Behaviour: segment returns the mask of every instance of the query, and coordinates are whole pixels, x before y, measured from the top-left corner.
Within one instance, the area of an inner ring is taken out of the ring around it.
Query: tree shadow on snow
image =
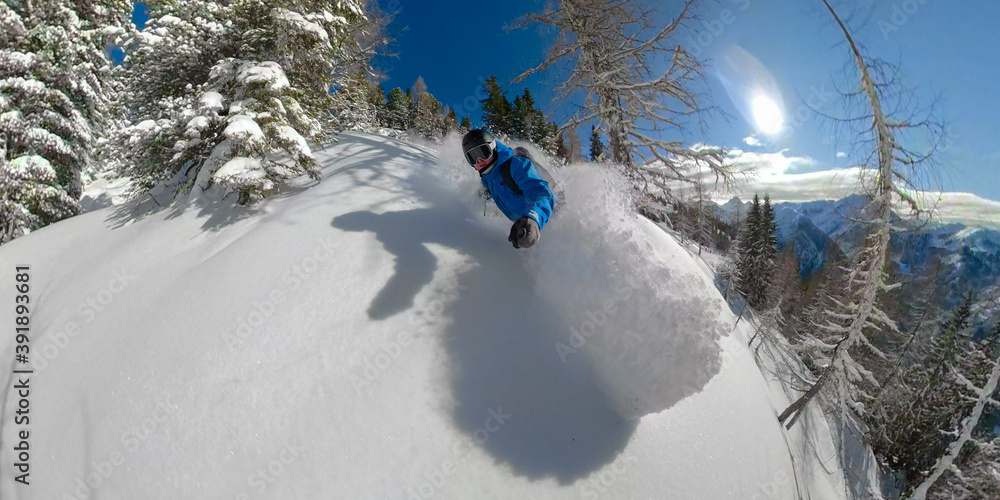
[[[454,398],[453,422],[473,443],[518,474],[534,479],[554,478],[567,485],[609,464],[622,452],[636,428],[638,421],[625,421],[606,405],[603,394],[592,384],[585,361],[563,364],[554,346],[571,328],[551,306],[534,296],[534,279],[525,269],[522,256],[505,242],[505,234],[470,219],[461,207],[447,205],[456,196],[439,191],[433,181],[419,182],[412,187],[426,199],[437,201],[434,207],[378,214],[366,211],[344,214],[333,219],[332,227],[349,231],[371,231],[396,260],[395,273],[373,300],[367,312],[372,319],[383,319],[412,308],[415,295],[433,279],[438,261],[425,245],[433,243],[450,247],[472,258],[476,263],[458,277],[458,296],[442,313],[451,320],[442,340],[450,359],[447,370]]]
[[[239,207],[236,202],[239,196],[216,182],[209,188],[192,187],[190,192],[174,195],[168,192],[157,195],[146,193],[115,207],[105,220],[111,229],[116,229],[159,213],[164,213],[167,220],[176,218],[189,211],[197,211],[197,216],[204,219],[201,228],[206,231],[217,231],[244,219],[260,213],[260,204]],[[421,163],[434,160],[429,152],[416,149],[398,140],[387,138],[374,139],[365,134],[343,133],[350,140],[342,147],[338,155],[318,155],[318,166],[321,171],[321,179],[337,176],[349,176],[352,182],[346,184],[348,189],[355,189],[360,186],[381,187],[405,184],[404,178],[387,179],[394,176],[384,168],[386,161],[397,160]],[[263,203],[292,197],[321,183],[303,175],[280,183],[277,193],[270,196]],[[110,198],[103,194],[97,198],[89,201],[95,209],[111,205]],[[311,143],[314,154],[338,145],[333,143],[322,147]],[[274,156],[275,161],[287,161],[287,153],[281,153]],[[317,203],[329,202],[328,197],[317,197]],[[335,169],[325,173],[334,163],[340,165]],[[334,191],[330,196],[337,196],[338,192]]]

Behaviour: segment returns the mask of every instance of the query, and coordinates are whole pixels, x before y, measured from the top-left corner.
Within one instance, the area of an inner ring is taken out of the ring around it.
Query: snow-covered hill
[[[31,265],[31,280],[30,487],[13,482],[16,407],[13,334],[0,337],[4,387],[0,495],[3,499],[350,498],[655,498],[686,499],[843,498],[843,480],[826,422],[813,411],[791,433],[781,429],[774,416],[789,400],[775,384],[763,377],[746,346],[747,320],[734,330],[735,319],[713,286],[709,270],[655,225],[630,214],[614,180],[590,166],[557,173],[567,198],[533,249],[517,252],[506,243],[508,221],[483,215],[472,171],[423,148],[372,135],[350,134],[317,156],[324,170],[322,183],[298,182],[249,210],[204,195],[138,216],[133,203],[101,209],[52,225],[0,248],[0,325],[13,325],[13,266]]]

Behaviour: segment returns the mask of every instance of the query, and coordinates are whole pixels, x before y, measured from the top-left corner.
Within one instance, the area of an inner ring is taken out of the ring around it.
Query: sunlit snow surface
[[[484,213],[474,174],[449,152],[460,149],[454,136],[437,152],[376,136],[348,133],[337,145],[313,151],[323,170],[320,184],[302,180],[249,210],[209,196],[138,216],[131,204],[102,209],[67,220],[0,247],[0,281],[11,285],[14,264],[31,265],[34,374],[31,378],[31,487],[12,481],[15,396],[10,390],[14,335],[0,336],[4,392],[0,495],[3,499],[350,498],[636,498],[713,499],[843,498],[841,476],[825,422],[815,417],[786,434],[774,416],[788,402],[766,383],[746,346],[745,321],[733,332],[734,318],[698,262],[659,227],[630,215],[613,180],[595,167],[574,167],[556,171],[565,199],[534,249],[517,251],[506,242],[510,222]],[[0,324],[13,325],[12,307],[0,307]],[[12,286],[4,285],[0,303],[12,305]]]

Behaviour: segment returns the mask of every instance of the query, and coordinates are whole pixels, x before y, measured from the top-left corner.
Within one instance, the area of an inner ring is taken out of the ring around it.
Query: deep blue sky
[[[820,170],[851,164],[849,137],[806,107],[805,100],[812,96],[821,113],[843,116],[842,102],[831,92],[857,80],[853,73],[844,72],[850,62],[843,38],[819,0],[793,3],[786,0],[705,0],[700,41],[682,33],[680,41],[706,58],[707,92],[711,102],[729,117],[709,116],[703,129],[690,129],[687,140],[753,151],[776,153],[807,160],[792,162],[796,172]],[[948,145],[939,155],[939,179],[927,179],[923,187],[969,192],[1000,201],[1000,57],[1000,1],[978,0],[954,3],[937,0],[836,1],[857,39],[870,53],[901,65],[908,87],[914,89],[923,104],[936,103],[948,128]],[[503,30],[525,13],[542,11],[547,0],[512,0],[501,2],[379,0],[383,9],[396,15],[390,30],[396,41],[393,48],[399,57],[379,57],[376,62],[388,75],[383,88],[409,87],[422,75],[431,93],[462,115],[469,114],[478,125],[480,116],[476,93],[483,79],[494,73],[503,85],[541,61],[554,40],[554,33],[534,26],[513,31]],[[786,115],[784,131],[774,137],[758,132],[744,96],[727,94],[722,78],[734,79],[737,86],[755,88],[764,80],[746,69],[755,65],[769,75]],[[543,110],[560,120],[569,110],[552,108],[551,97],[560,75],[555,71],[525,81]],[[748,55],[760,63],[733,71],[724,69],[733,52]],[[743,139],[754,135],[762,144],[750,147]],[[581,141],[586,149],[589,130],[580,130]],[[514,85],[508,95],[511,99],[525,87]],[[144,22],[144,16],[137,11],[136,22]]]
[[[872,4],[872,0],[839,3],[846,17],[848,5],[858,14],[849,20],[856,37],[871,53],[900,64],[910,87],[915,88],[925,104],[936,100],[949,129],[950,144],[941,156],[941,187],[949,191],[964,191],[1000,200],[1000,141],[996,140],[1000,116],[1000,2],[981,0],[956,3],[931,0],[879,2],[862,10],[856,6]],[[739,111],[747,106],[739,96],[730,99],[719,79],[723,57],[739,47],[758,61],[772,77],[786,113],[795,113],[816,88],[821,95],[846,82],[847,47],[821,2],[789,2],[785,0],[707,0],[703,18],[721,33],[710,37],[704,34],[699,46],[709,60],[708,87],[711,102],[730,115],[728,119],[710,117],[704,132],[688,132],[690,140],[749,150],[776,152],[786,149],[785,156],[808,157],[816,162],[811,166],[799,166],[797,171],[819,170],[847,164],[851,159],[837,157],[838,151],[851,152],[843,133],[838,137],[831,123],[803,110],[804,121],[796,121],[776,138],[758,132],[751,117]],[[421,75],[432,93],[443,102],[471,115],[477,124],[480,110],[462,106],[492,72],[503,84],[541,61],[554,36],[532,27],[507,33],[502,29],[526,12],[541,11],[546,0],[517,0],[484,3],[449,0],[428,3],[411,0],[379,0],[383,8],[397,14],[391,30],[395,36],[398,58],[380,58],[378,62],[388,75],[384,88],[409,87]],[[538,103],[558,118],[563,113],[548,106],[557,74],[527,81]],[[829,97],[818,109],[829,114],[842,114],[837,97]],[[764,145],[750,148],[743,139],[754,134]],[[744,72],[736,75],[747,86],[757,80]],[[523,87],[514,86],[510,98]]]

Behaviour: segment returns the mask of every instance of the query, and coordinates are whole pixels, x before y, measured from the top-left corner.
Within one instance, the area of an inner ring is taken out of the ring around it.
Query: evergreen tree
[[[489,79],[485,82],[485,86],[487,97],[481,101],[482,105],[483,122],[486,128],[495,134],[507,136],[514,136],[513,123],[513,118],[514,110],[512,104],[506,99],[506,92],[502,90],[494,75],[491,75]]]
[[[693,238],[698,244],[698,255],[700,255],[704,246],[709,245],[713,245],[716,239],[716,231],[714,214],[711,208],[712,203],[705,194],[703,185],[700,182],[697,186],[697,197],[694,204],[693,225]]]
[[[556,122],[545,123],[543,113],[539,110],[536,115],[539,121],[536,130],[541,131],[533,138],[533,142],[546,151],[551,154],[555,154],[556,148],[556,139],[559,134],[560,128]]]
[[[421,106],[421,96],[427,93],[427,87],[421,75],[418,78],[410,89],[410,105],[408,117],[409,128],[417,129],[421,127],[420,121],[422,113]],[[422,104],[431,105],[431,101],[425,99]],[[423,135],[427,135],[417,131]]]
[[[6,243],[31,231],[78,213],[79,207],[76,200],[69,196],[58,181],[55,169],[43,157],[35,155],[21,155],[12,162],[0,161],[0,244]]]
[[[770,293],[771,277],[774,276],[777,260],[777,227],[774,212],[770,201],[769,194],[765,193],[761,216],[760,239],[762,247],[761,256],[761,260],[758,264],[760,268],[758,272],[761,277],[761,290],[759,290],[759,300],[763,303],[768,300]]]
[[[350,110],[355,98],[366,100],[368,91],[355,76],[368,65],[371,55],[367,47],[352,42],[372,25],[361,0],[322,0],[306,4],[289,0],[265,2],[215,2],[192,0],[151,4],[146,30],[119,44],[134,48],[129,54],[124,105],[131,115],[132,125],[123,132],[120,156],[127,159],[118,172],[132,178],[140,193],[157,186],[153,197],[164,194],[169,198],[194,188],[200,193],[217,183],[236,191],[239,203],[247,203],[276,190],[277,182],[304,173],[318,179],[317,168],[306,139],[323,142],[337,121],[327,122],[332,109]],[[285,152],[292,161],[278,163],[273,153]]]
[[[406,105],[405,112],[405,125],[404,130],[408,130],[414,127],[415,121],[415,117],[416,103],[412,92],[410,88],[406,88],[404,103]]]
[[[569,162],[569,158],[570,156],[564,138],[564,134],[561,133],[556,136],[555,148],[556,156],[561,159],[565,162]]]
[[[409,103],[407,95],[398,87],[390,91],[387,97],[386,108],[386,127],[398,130],[406,130],[407,128]]]
[[[523,96],[519,95],[515,97],[512,107],[512,114],[510,118],[510,133],[511,137],[521,140],[529,140],[533,134],[533,106],[528,103]]]
[[[759,196],[755,194],[751,209],[746,220],[746,227],[740,242],[737,288],[745,297],[749,305],[761,309],[767,302],[770,281],[775,269],[777,253],[777,245],[776,225],[773,211],[770,205],[769,197],[765,194],[765,201],[761,203]]]
[[[50,0],[35,2],[0,2],[0,176],[4,185],[4,221],[3,238],[22,234],[78,212],[76,200],[82,193],[83,174],[99,169],[94,154],[112,121],[111,62],[104,51],[110,36],[123,33],[131,12],[130,1],[107,0],[98,5],[83,1]]]
[[[590,161],[595,162],[604,161],[604,146],[598,131],[595,126],[592,126],[592,132],[590,138]]]
[[[467,115],[462,118],[460,125],[460,131],[467,132],[472,129],[472,125],[470,117]]]
[[[383,128],[388,127],[388,119],[387,96],[384,88],[380,85],[371,82],[369,83],[368,102],[370,107],[375,110],[376,122],[376,126]]]
[[[737,289],[746,299],[751,306],[759,305],[759,285],[761,278],[758,274],[760,268],[759,264],[763,253],[763,243],[761,239],[763,223],[763,215],[759,196],[755,194],[752,205],[746,217],[745,228],[742,232],[743,236],[740,241],[739,258],[737,266]]]
[[[331,120],[337,130],[359,130],[372,133],[378,125],[381,109],[384,105],[384,94],[381,89],[368,80],[362,71],[345,77],[332,95],[331,112]]]
[[[428,139],[435,140],[443,136],[443,132],[445,129],[445,118],[442,112],[442,104],[428,92],[424,91],[417,96],[417,113],[415,117],[414,128],[418,134]]]
[[[454,130],[458,130],[459,126],[457,116],[454,110],[446,106],[445,119],[445,130],[442,135]]]

